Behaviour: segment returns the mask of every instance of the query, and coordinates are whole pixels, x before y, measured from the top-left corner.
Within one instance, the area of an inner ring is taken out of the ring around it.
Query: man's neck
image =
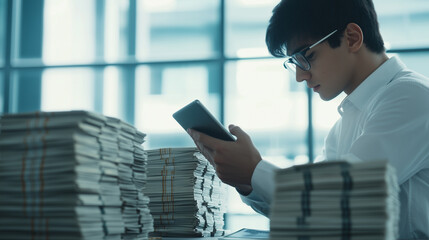
[[[362,68],[361,75],[359,76],[362,80],[363,81],[377,69],[385,62],[389,59],[385,52],[378,54],[370,52],[367,54],[370,56],[366,57],[364,56],[362,63],[363,63]]]
[[[360,53],[357,59],[357,64],[358,62],[359,66],[356,70],[354,76],[354,81],[352,81],[352,85],[348,87],[349,91],[344,92],[348,95],[356,89],[362,82],[385,62],[389,59],[388,58],[387,54],[383,51],[382,53],[373,53],[366,49],[365,51]]]

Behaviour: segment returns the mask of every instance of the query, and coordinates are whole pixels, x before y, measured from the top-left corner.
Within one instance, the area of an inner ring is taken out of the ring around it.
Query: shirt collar
[[[400,71],[407,67],[401,61],[398,57],[394,56],[385,62],[379,67],[362,82],[353,92],[344,99],[338,107],[338,111],[341,115],[347,110],[349,105],[353,105],[356,109],[362,110],[368,102],[372,95],[379,89],[383,86],[387,85],[399,71]]]

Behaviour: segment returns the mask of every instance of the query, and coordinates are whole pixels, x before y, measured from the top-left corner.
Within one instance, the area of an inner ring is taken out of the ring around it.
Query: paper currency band
[[[343,184],[343,188],[341,200],[342,222],[342,239],[345,240],[349,240],[351,236],[352,225],[351,221],[350,204],[350,194],[349,194],[353,187],[353,182],[349,172],[349,164],[344,164],[341,166],[342,170]]]
[[[310,216],[311,214],[310,196],[310,192],[308,191],[302,191],[301,197],[301,201],[302,217]],[[301,222],[300,220],[299,222]]]
[[[169,225],[169,220],[175,220],[174,219],[174,205],[175,207],[174,198],[174,188],[173,186],[175,174],[175,167],[174,156],[172,156],[172,148],[161,148],[159,150],[160,158],[164,160],[164,165],[161,171],[162,181],[162,197],[161,195],[163,212],[164,213],[159,215],[160,222],[161,228],[164,224],[163,219],[163,215],[165,214],[166,221],[165,225]],[[170,193],[168,193],[167,184],[167,178],[169,174],[168,167],[170,164],[173,166],[173,170],[170,173]],[[169,218],[171,212],[171,219]]]
[[[44,168],[47,146],[46,141],[46,137],[48,134],[48,125],[50,118],[50,114],[43,115],[39,112],[36,112],[34,119],[27,120],[26,129],[27,133],[23,140],[25,148],[22,159],[21,174],[21,189],[23,201],[23,210],[24,216],[31,218],[31,234],[33,239],[44,228],[45,235],[48,239],[49,233],[48,228],[49,219],[44,216]],[[39,150],[40,146],[42,150],[41,155]],[[34,166],[31,168],[26,166]],[[40,130],[33,131],[35,130],[40,128]]]
[[[349,194],[353,187],[353,181],[349,171],[350,164],[345,162],[340,164],[341,171],[341,175],[343,179],[343,188],[342,186],[340,205],[342,217],[342,240],[350,240],[352,226],[350,214],[350,194]],[[304,189],[301,195],[301,206],[302,216],[297,217],[296,221],[297,227],[303,227],[309,224],[306,221],[306,217],[311,216],[311,197],[310,193],[313,189],[313,181],[312,179],[311,168],[296,167],[295,170],[298,171],[302,171],[302,175],[304,180]],[[301,236],[297,239],[308,239],[308,236]]]

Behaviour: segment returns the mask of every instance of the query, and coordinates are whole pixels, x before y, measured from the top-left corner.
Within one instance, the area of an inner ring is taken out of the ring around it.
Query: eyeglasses
[[[309,60],[305,57],[306,52],[314,47],[319,44],[326,40],[332,35],[338,31],[336,30],[333,31],[315,43],[308,47],[294,54],[286,60],[283,64],[284,67],[290,71],[295,74],[296,72],[296,65],[300,68],[305,71],[310,71],[311,67]]]

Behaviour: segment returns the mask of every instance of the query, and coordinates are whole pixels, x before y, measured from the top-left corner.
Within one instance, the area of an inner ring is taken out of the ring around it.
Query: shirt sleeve
[[[269,210],[273,195],[274,191],[275,184],[274,177],[275,171],[279,168],[272,164],[264,160],[261,160],[256,167],[252,176],[251,183],[253,190],[249,195],[245,196],[240,194],[242,201],[251,207],[257,212],[265,216],[269,217]]]
[[[428,167],[429,151],[428,133],[429,131],[429,92],[427,88],[412,82],[401,82],[388,87],[379,101],[370,106],[371,109],[361,135],[356,140],[352,145],[349,153],[346,157],[351,157],[364,160],[387,159],[396,170],[399,184],[403,183],[423,168]]]

